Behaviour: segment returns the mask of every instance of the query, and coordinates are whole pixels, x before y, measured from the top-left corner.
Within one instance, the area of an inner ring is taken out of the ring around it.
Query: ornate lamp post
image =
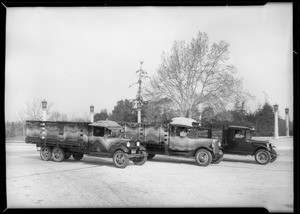
[[[42,103],[42,107],[43,117],[43,121],[46,121],[46,113],[47,105],[47,101],[43,100]]]
[[[286,120],[286,136],[289,137],[289,108],[285,108]]]
[[[275,104],[274,107],[274,138],[277,139],[278,139],[278,104]]]
[[[90,107],[90,121],[93,122],[94,122],[94,107],[92,104]]]

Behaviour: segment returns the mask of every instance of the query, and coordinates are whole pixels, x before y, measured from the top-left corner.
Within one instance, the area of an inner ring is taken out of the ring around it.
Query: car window
[[[94,136],[103,137],[105,132],[105,128],[103,127],[94,127],[94,131],[93,134]]]

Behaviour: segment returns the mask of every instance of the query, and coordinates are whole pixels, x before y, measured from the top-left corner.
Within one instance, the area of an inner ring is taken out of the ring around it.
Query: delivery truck
[[[201,130],[200,123],[193,119],[182,117],[175,117],[168,123],[156,124],[152,123],[118,123],[124,127],[124,133],[126,138],[130,138],[144,146],[148,154],[148,159],[152,158],[156,155],[179,156],[190,158],[195,158],[196,163],[201,166],[207,166],[212,163],[221,163],[223,156],[223,154],[219,147],[221,146],[221,141],[217,139],[209,139],[206,130]]]
[[[84,155],[91,156],[112,158],[116,167],[121,168],[125,168],[130,160],[137,165],[142,165],[146,162],[147,158],[146,148],[138,142],[133,142],[133,139],[124,138],[123,128],[114,121],[107,120],[103,120],[95,122],[86,122],[36,121],[28,120],[26,123],[26,135],[25,142],[28,144],[35,144],[42,160],[47,161],[51,159],[58,162],[68,159],[72,156],[76,160],[81,160]]]

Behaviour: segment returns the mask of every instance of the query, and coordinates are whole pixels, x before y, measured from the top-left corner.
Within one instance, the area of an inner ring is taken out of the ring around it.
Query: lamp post
[[[274,139],[278,139],[278,104],[275,104],[274,107]]]
[[[286,137],[289,137],[289,108],[285,108],[286,120]]]
[[[94,120],[94,107],[92,104],[90,107],[90,120],[93,124]]]
[[[139,101],[137,104],[137,105],[138,119],[137,117],[138,121],[136,122],[141,123],[141,105]]]
[[[43,121],[46,121],[46,113],[47,105],[47,101],[43,100],[42,103],[42,107],[43,117]]]

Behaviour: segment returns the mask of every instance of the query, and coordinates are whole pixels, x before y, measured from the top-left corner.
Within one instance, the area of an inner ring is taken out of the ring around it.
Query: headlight
[[[211,145],[213,149],[215,145],[214,146],[215,142],[215,141],[214,139]]]
[[[130,147],[130,142],[127,142],[126,146],[127,144],[127,147]]]
[[[138,140],[136,143],[137,148],[138,147],[140,146],[140,142]]]
[[[221,141],[219,141],[218,144],[219,147],[221,147]]]

